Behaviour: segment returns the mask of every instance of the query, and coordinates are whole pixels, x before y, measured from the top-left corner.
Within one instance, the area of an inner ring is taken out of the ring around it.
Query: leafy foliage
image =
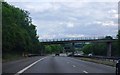
[[[99,55],[106,56],[107,54],[107,44],[105,43],[90,43],[92,44],[88,44],[83,47],[82,50],[85,54],[87,54],[91,53],[95,55]],[[115,43],[112,43],[112,56],[120,56],[119,49],[118,48],[119,46],[117,42],[113,42]],[[112,39],[112,37],[108,36],[107,35],[105,39]]]
[[[93,43],[91,44],[86,45],[83,49],[83,52],[86,54],[93,53],[95,55],[106,55],[106,45],[102,43],[101,44]]]
[[[62,46],[58,44],[59,45],[46,45],[45,48],[46,53],[58,53],[62,52],[63,48]]]
[[[29,12],[28,12],[24,10],[20,9],[8,4],[9,3],[3,2],[2,5],[2,31],[3,37],[2,35],[3,47],[3,54],[8,53],[21,53],[25,52],[32,53],[30,52],[37,53],[41,51],[39,51],[40,49],[40,45],[36,32],[36,26],[32,24],[31,18],[29,16]]]
[[[118,37],[119,47],[120,45],[120,29],[118,32]]]
[[[120,56],[120,29],[118,32],[118,42],[119,52],[118,50]]]

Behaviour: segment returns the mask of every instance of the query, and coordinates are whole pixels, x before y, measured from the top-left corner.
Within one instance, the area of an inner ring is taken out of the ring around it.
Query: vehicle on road
[[[91,53],[89,54],[87,55],[89,56],[93,56],[93,54]]]
[[[67,53],[67,56],[72,56],[72,53]]]
[[[60,54],[58,53],[56,53],[55,56],[60,56]]]
[[[79,53],[75,53],[74,55],[79,55],[77,56],[83,55]]]

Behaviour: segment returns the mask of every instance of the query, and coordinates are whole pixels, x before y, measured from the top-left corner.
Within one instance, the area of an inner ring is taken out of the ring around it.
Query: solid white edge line
[[[89,73],[87,71],[83,71],[85,73]]]
[[[19,75],[34,65],[40,61],[48,57],[43,57],[45,58],[42,58],[38,60],[26,67],[15,74],[13,75]]]

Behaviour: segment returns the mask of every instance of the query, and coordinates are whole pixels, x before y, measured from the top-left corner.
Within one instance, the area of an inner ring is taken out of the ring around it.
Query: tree
[[[93,52],[92,49],[92,44],[89,44],[85,45],[82,49],[82,51],[85,53],[83,54],[88,54]]]
[[[99,55],[106,56],[107,54],[107,44],[105,43],[92,43],[85,45],[82,49],[82,51],[86,54],[93,53],[95,55]],[[120,45],[120,40],[119,42],[119,46],[117,42],[113,42],[112,45],[112,56],[120,56],[120,50],[118,48]],[[114,39],[110,36],[107,36],[103,39]],[[120,39],[120,35],[119,37],[120,33],[120,31],[118,36]]]
[[[53,53],[52,52],[52,50],[51,46],[47,45],[46,47],[45,45],[45,52],[49,54]]]
[[[31,53],[38,53],[42,51],[40,51],[41,49],[41,45],[38,39],[38,37],[36,31],[36,26],[32,24],[32,20],[30,16],[29,18],[29,14],[31,14],[27,11],[23,10],[19,8],[17,8],[13,6],[8,4],[9,3],[3,2],[2,3],[2,34],[3,34],[2,38],[3,44],[2,43],[3,47],[2,48],[4,49],[2,49],[3,54],[10,53],[20,53],[20,54],[24,52]]]
[[[120,29],[118,32],[118,49],[119,47],[118,51],[120,57]]]
[[[118,32],[118,41],[120,47],[120,29]]]
[[[106,36],[105,39],[114,39],[110,36]]]
[[[45,48],[45,52],[48,53],[59,53],[63,51],[63,47],[62,46],[58,44],[53,44],[55,45],[46,45]]]

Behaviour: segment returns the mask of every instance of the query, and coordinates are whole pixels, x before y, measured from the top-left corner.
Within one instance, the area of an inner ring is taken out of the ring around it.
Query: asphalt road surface
[[[115,73],[115,68],[113,67],[108,66],[100,64],[90,62],[84,61],[69,57],[63,56],[48,56],[44,57],[33,57],[20,60],[12,62],[6,63],[4,63],[2,69],[3,69],[3,73],[13,73],[17,75],[16,73],[86,73],[84,74],[93,73]]]

